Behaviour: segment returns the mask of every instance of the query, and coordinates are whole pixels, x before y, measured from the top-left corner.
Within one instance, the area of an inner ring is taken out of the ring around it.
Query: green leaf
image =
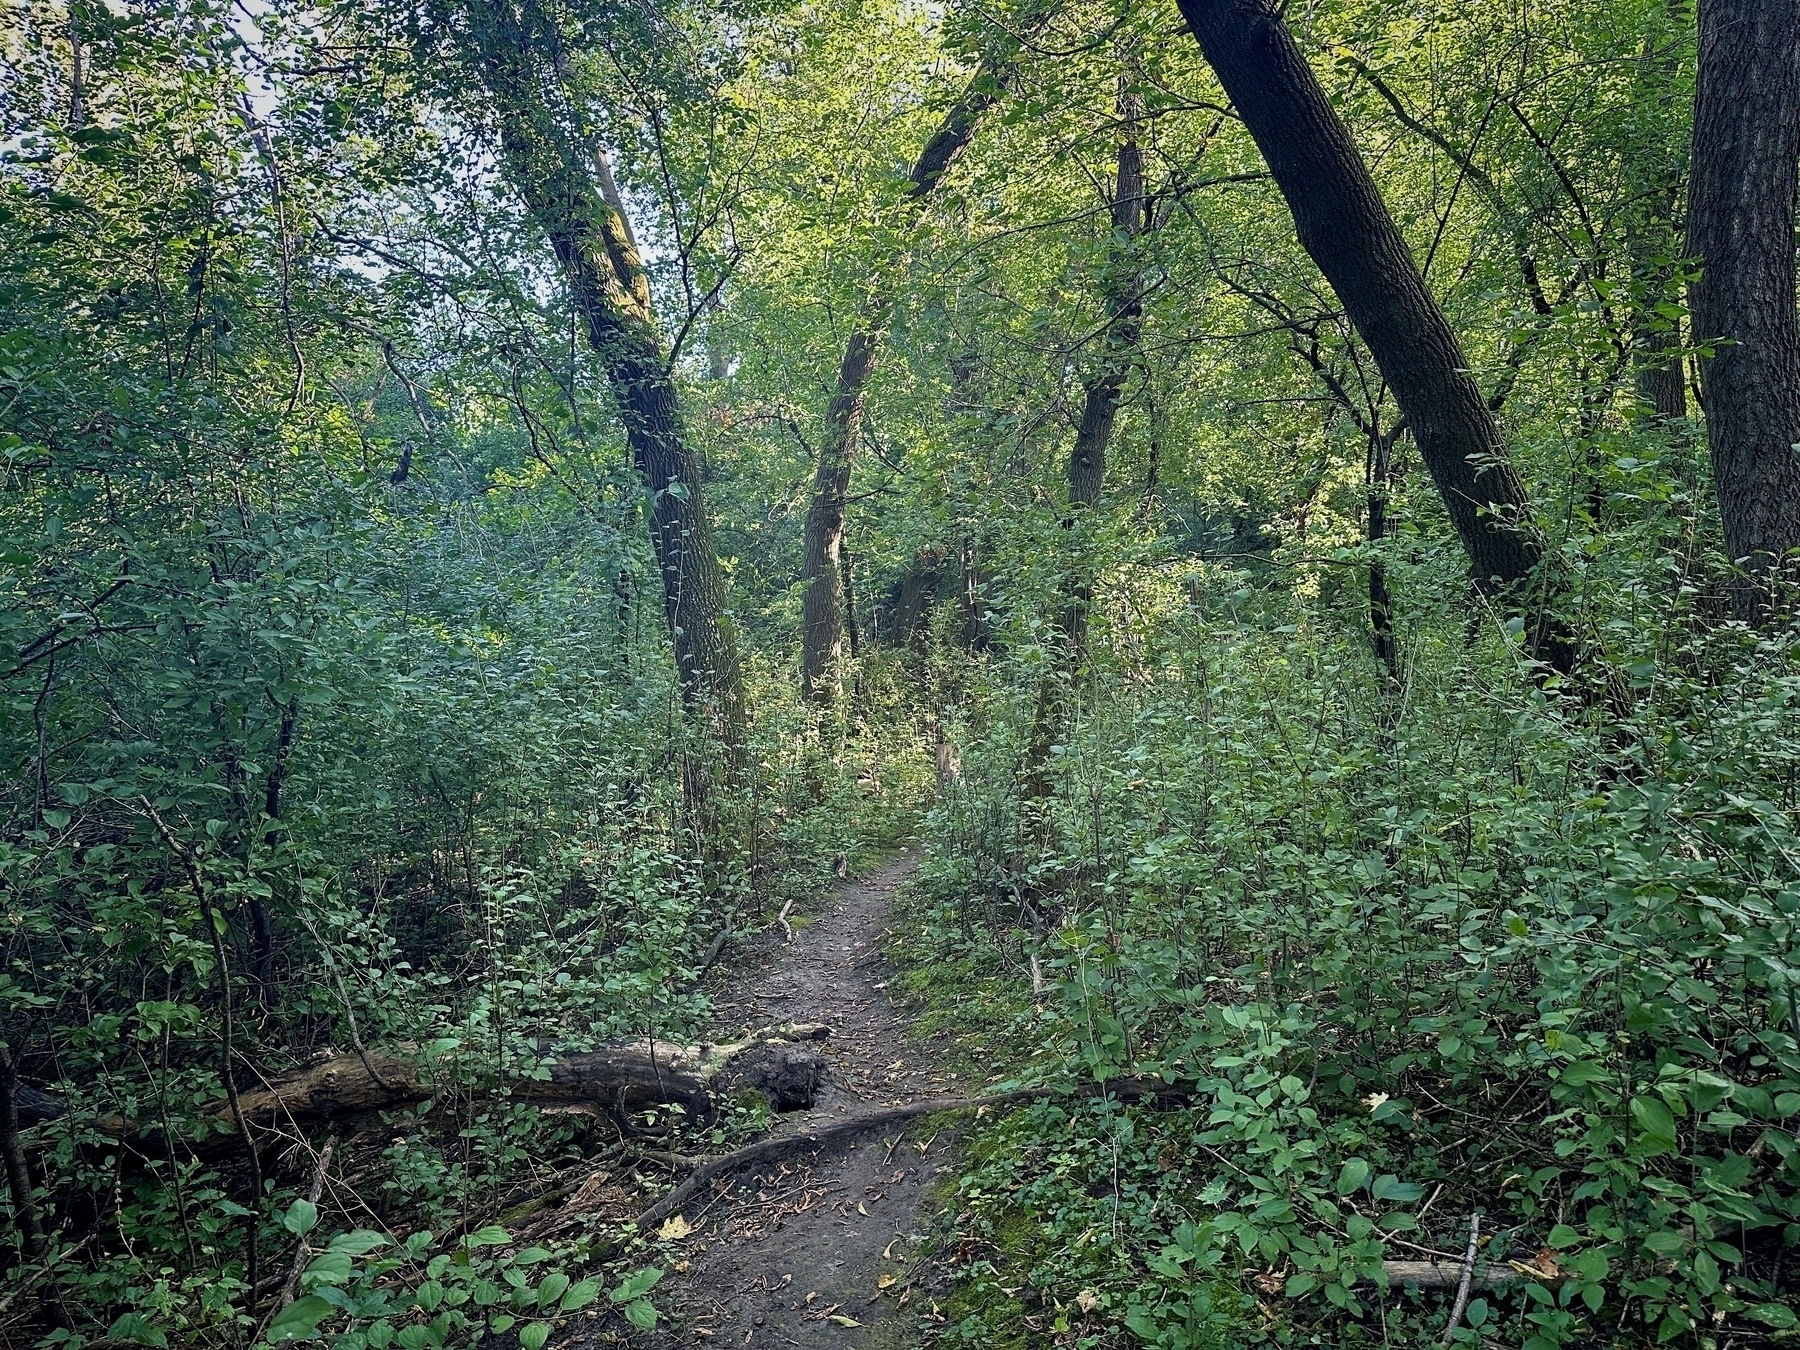
[[[1561,1081],[1567,1084],[1577,1086],[1609,1081],[1612,1076],[1608,1069],[1602,1064],[1591,1060],[1578,1060],[1565,1065],[1560,1072]]]
[[[128,1312],[116,1319],[108,1331],[108,1337],[113,1340],[126,1341],[163,1350],[168,1344],[166,1334],[140,1312]]]
[[[658,1320],[658,1312],[647,1300],[637,1300],[625,1306],[623,1315],[634,1325],[644,1329],[654,1328]]]
[[[593,1303],[600,1293],[600,1284],[592,1280],[584,1280],[569,1288],[562,1296],[559,1303],[560,1310],[564,1312],[576,1311]]]
[[[464,1240],[464,1245],[471,1249],[487,1246],[503,1245],[511,1241],[510,1235],[505,1228],[496,1225],[490,1225],[468,1235]]]
[[[626,1278],[609,1296],[614,1303],[624,1303],[640,1297],[656,1284],[663,1277],[664,1271],[660,1268],[645,1268]]]
[[[1546,1240],[1548,1246],[1561,1250],[1576,1246],[1581,1240],[1581,1235],[1577,1230],[1565,1224],[1559,1223],[1552,1228]]]
[[[316,1226],[319,1217],[317,1207],[313,1202],[302,1198],[294,1201],[282,1216],[283,1226],[290,1232],[296,1235],[303,1235],[309,1232]]]
[[[1372,1198],[1400,1203],[1408,1203],[1422,1198],[1425,1189],[1420,1185],[1402,1182],[1393,1174],[1382,1174],[1375,1182],[1371,1190]]]
[[[352,1275],[353,1265],[351,1257],[345,1252],[328,1251],[310,1262],[303,1273],[303,1282],[308,1289],[319,1284],[337,1285],[347,1282]]]
[[[535,1322],[526,1326],[519,1332],[518,1339],[520,1350],[540,1350],[548,1339],[551,1329],[549,1324],[544,1322]]]
[[[1667,1230],[1661,1230],[1647,1235],[1643,1240],[1643,1248],[1657,1255],[1670,1256],[1680,1252],[1686,1244],[1684,1239],[1680,1233]]]
[[[1336,1187],[1338,1194],[1347,1196],[1361,1189],[1368,1181],[1371,1170],[1369,1163],[1361,1158],[1352,1158],[1344,1163],[1337,1180]]]
[[[1631,1117],[1643,1133],[1641,1137],[1657,1147],[1659,1151],[1674,1148],[1677,1140],[1676,1128],[1672,1114],[1664,1102],[1654,1097],[1637,1097],[1632,1100],[1630,1107]]]
[[[333,1305],[317,1295],[309,1295],[296,1300],[279,1313],[270,1324],[265,1339],[271,1343],[314,1338],[319,1334],[318,1323],[334,1311]]]
[[[333,1236],[327,1245],[329,1251],[353,1257],[363,1255],[381,1246],[388,1245],[392,1240],[379,1233],[369,1230],[354,1230],[347,1233],[341,1233]]]
[[[1766,1325],[1779,1330],[1786,1330],[1794,1327],[1800,1319],[1792,1308],[1786,1304],[1778,1303],[1765,1303],[1748,1309],[1746,1315]]]
[[[561,1272],[554,1272],[545,1276],[537,1288],[536,1295],[540,1309],[546,1309],[561,1296],[570,1284],[569,1276]]]

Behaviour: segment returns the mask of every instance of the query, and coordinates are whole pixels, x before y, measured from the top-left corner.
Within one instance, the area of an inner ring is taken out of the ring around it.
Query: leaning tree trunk
[[[1701,370],[1708,438],[1727,548],[1753,575],[1769,573],[1800,537],[1800,339],[1796,314],[1795,227],[1796,164],[1800,156],[1800,0],[1701,0],[1688,245],[1702,272],[1691,288],[1693,338],[1714,351]],[[1765,586],[1754,584],[1739,589],[1739,611],[1753,619],[1767,611]]]
[[[847,497],[875,359],[891,316],[893,300],[890,279],[878,276],[869,309],[847,343],[829,408],[805,523],[802,568],[802,692],[809,701],[824,707],[835,702],[844,637],[841,572]],[[916,225],[925,200],[970,143],[983,113],[996,101],[1020,43],[1010,37],[987,55],[955,104],[948,110],[912,168],[902,200]]]
[[[684,708],[692,719],[720,739],[731,776],[744,764],[746,726],[741,670],[696,457],[684,433],[680,404],[642,262],[623,215],[570,149],[575,137],[557,122],[541,87],[553,63],[536,59],[532,37],[502,0],[470,0],[473,54],[500,130],[502,169],[549,240],[566,278],[589,344],[602,361],[638,474],[650,495],[650,526]],[[704,784],[690,774],[689,796],[704,795]]]
[[[1528,502],[1495,420],[1471,376],[1453,329],[1428,288],[1349,133],[1288,31],[1273,0],[1179,0],[1179,9],[1261,152],[1293,215],[1300,242],[1329,281],[1398,401],[1469,558],[1473,579],[1484,591],[1525,612],[1535,653],[1561,671],[1572,668],[1577,653],[1565,627],[1545,612],[1531,585],[1546,552],[1530,521]]]
[[[1117,105],[1121,138],[1116,155],[1115,183],[1109,206],[1113,245],[1105,262],[1102,284],[1110,318],[1102,337],[1100,358],[1084,382],[1083,413],[1065,472],[1071,520],[1100,502],[1105,483],[1106,458],[1125,384],[1137,354],[1143,323],[1143,281],[1134,246],[1151,223],[1147,215],[1142,151],[1137,131],[1144,114],[1143,100],[1127,74],[1121,76]],[[1079,661],[1084,651],[1092,586],[1085,574],[1075,579],[1062,623],[1073,663]]]

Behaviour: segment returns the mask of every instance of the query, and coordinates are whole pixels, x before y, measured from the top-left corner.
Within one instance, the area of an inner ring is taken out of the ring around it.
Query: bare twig
[[[261,1338],[276,1315],[293,1301],[310,1249],[304,1235],[301,1235],[293,1261],[276,1300],[258,1327],[253,1343]],[[328,1139],[321,1150],[316,1161],[307,1199],[316,1206],[322,1192],[325,1175],[332,1157],[335,1142]]]
[[[183,867],[194,890],[201,920],[208,932],[219,971],[222,1006],[222,1075],[235,1125],[244,1146],[251,1178],[252,1206],[245,1223],[246,1262],[249,1288],[254,1290],[259,1280],[258,1221],[262,1190],[260,1163],[252,1134],[241,1107],[233,1074],[234,1042],[233,1004],[228,962],[218,919],[208,894],[205,880],[195,855],[175,837],[147,797],[140,797],[140,801],[163,839]]]
[[[1479,1239],[1480,1217],[1478,1212],[1471,1214],[1468,1240],[1461,1279],[1448,1323],[1439,1345],[1448,1346],[1452,1340],[1456,1329],[1464,1314],[1467,1304],[1474,1271]]]

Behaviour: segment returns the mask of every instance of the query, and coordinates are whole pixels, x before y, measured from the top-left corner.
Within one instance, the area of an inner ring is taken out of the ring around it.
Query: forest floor
[[[937,1185],[952,1177],[952,1131],[931,1116],[872,1129],[830,1149],[728,1177],[689,1203],[681,1217],[692,1231],[674,1245],[674,1266],[654,1297],[668,1316],[664,1327],[636,1334],[632,1343],[661,1350],[678,1346],[861,1347],[904,1350],[936,1277],[921,1250]],[[813,1108],[778,1117],[773,1134],[803,1131],[937,1096],[955,1097],[959,1086],[934,1046],[909,1035],[910,1017],[888,995],[894,973],[882,951],[895,893],[917,865],[909,853],[867,879],[842,885],[824,912],[796,919],[790,940],[778,928],[723,975],[715,1003],[715,1036],[786,1022],[822,1022],[831,1028],[824,1049],[829,1067]]]

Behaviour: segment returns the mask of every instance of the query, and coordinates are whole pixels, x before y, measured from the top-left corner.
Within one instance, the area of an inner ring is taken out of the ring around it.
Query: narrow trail
[[[889,1124],[819,1154],[746,1171],[693,1198],[682,1213],[693,1232],[677,1245],[675,1269],[660,1287],[658,1302],[671,1314],[668,1325],[633,1342],[650,1348],[694,1345],[900,1348],[915,1308],[910,1277],[932,1186],[950,1169],[949,1135],[932,1136],[928,1127]],[[776,929],[771,947],[738,963],[716,1005],[717,1034],[783,1022],[823,1022],[832,1029],[824,1048],[830,1069],[813,1109],[779,1118],[773,1133],[790,1133],[939,1095],[956,1097],[959,1086],[924,1047],[907,1040],[908,1018],[886,995],[892,972],[880,949],[894,893],[917,865],[910,853],[866,880],[842,885],[827,910],[797,929],[789,942]]]

